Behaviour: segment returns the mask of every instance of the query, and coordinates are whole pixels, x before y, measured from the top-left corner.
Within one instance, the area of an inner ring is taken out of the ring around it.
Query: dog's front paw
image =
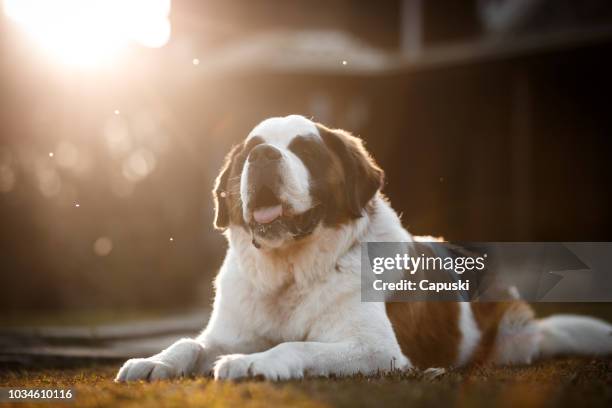
[[[119,371],[115,379],[115,382],[124,382],[141,380],[150,381],[174,378],[180,375],[182,373],[177,373],[177,370],[169,364],[157,359],[149,358],[135,358],[126,361]]]
[[[251,363],[249,355],[239,354],[234,354],[230,355],[225,355],[220,357],[214,364],[214,378],[217,380],[233,380],[250,376],[250,371]]]
[[[248,355],[236,354],[223,356],[215,363],[214,372],[215,379],[220,380],[233,380],[251,377],[261,377],[270,381],[287,380],[293,378],[302,378],[304,374],[303,368],[298,361],[286,359],[281,356],[274,357],[267,352]]]

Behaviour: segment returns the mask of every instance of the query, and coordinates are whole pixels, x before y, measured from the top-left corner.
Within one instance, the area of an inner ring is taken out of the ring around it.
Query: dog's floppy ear
[[[383,185],[384,181],[384,173],[365,149],[361,140],[345,131],[337,129],[330,129],[318,123],[317,125],[320,135],[327,146],[339,159],[343,169],[345,187],[346,205],[350,216],[354,218],[358,218],[362,216],[363,210],[366,205]]]
[[[229,191],[228,180],[231,173],[233,163],[236,156],[243,146],[240,144],[234,146],[226,156],[219,174],[216,179],[213,194],[215,209],[214,228],[222,230],[229,226],[230,219],[229,198],[231,192]]]

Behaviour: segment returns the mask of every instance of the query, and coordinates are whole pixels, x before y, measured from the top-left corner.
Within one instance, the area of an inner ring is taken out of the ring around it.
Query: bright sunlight
[[[4,12],[11,19],[18,23],[41,48],[53,58],[63,63],[79,66],[93,66],[110,63],[132,42],[151,48],[161,47],[168,42],[171,30],[169,16],[172,0],[4,0]]]

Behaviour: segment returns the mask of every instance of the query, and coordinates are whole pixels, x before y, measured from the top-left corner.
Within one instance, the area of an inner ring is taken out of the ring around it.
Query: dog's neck
[[[359,244],[367,233],[373,214],[364,211],[364,215],[360,218],[336,227],[324,227],[319,224],[309,236],[294,242],[285,248],[274,249],[256,248],[252,243],[252,236],[242,228],[230,228],[227,235],[231,250],[235,251],[237,261],[244,274],[244,278],[250,280],[257,289],[267,292],[276,290],[290,283],[305,289],[319,281],[326,279],[329,273],[337,269],[338,262],[346,253],[356,250],[359,254]]]

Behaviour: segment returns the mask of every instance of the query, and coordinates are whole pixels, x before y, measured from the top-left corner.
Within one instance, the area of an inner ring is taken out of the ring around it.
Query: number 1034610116
[[[39,388],[15,388],[5,387],[0,389],[0,402],[12,402],[23,401],[42,400],[40,401],[49,400],[47,401],[56,400],[73,400],[75,395],[74,390],[70,389],[57,389],[51,388],[47,389]]]

